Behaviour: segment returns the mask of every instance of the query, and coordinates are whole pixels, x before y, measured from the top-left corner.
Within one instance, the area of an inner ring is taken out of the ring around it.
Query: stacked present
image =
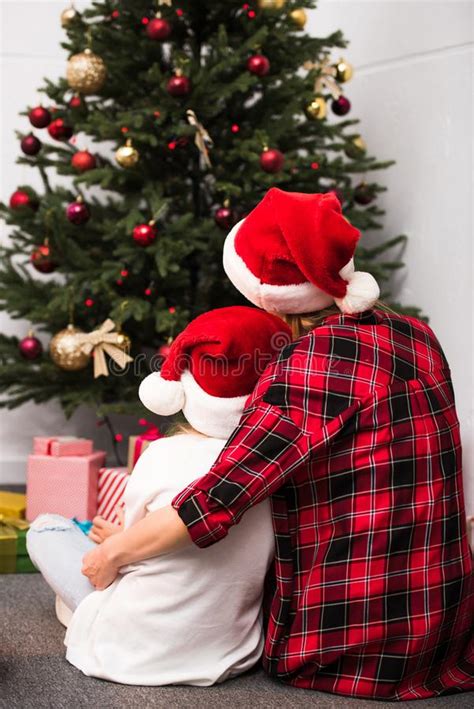
[[[0,491],[0,573],[26,573],[35,572],[36,570],[28,556],[26,548],[26,533],[29,527],[28,523],[24,518],[25,512],[26,498],[24,494]]]
[[[81,520],[90,520],[97,514],[114,523],[119,521],[118,509],[123,506],[123,496],[129,476],[138,458],[152,441],[161,437],[159,430],[154,426],[147,424],[147,429],[140,435],[129,437],[128,467],[105,467],[105,451],[94,451],[92,441],[85,439],[69,437],[35,437],[33,451],[28,460],[27,487],[27,507],[26,516],[29,521],[33,520],[41,513],[55,513],[67,517],[75,517]]]
[[[34,441],[33,452],[28,458],[27,481],[27,504],[26,517],[31,522],[41,513],[56,513],[69,518],[90,519],[96,514],[99,471],[105,462],[105,451],[93,451],[92,440],[69,437],[36,437]]]

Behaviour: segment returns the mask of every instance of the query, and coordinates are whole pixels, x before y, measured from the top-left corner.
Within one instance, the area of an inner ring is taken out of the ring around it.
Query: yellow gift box
[[[24,519],[26,508],[26,494],[4,491],[0,491],[0,514],[8,517]]]

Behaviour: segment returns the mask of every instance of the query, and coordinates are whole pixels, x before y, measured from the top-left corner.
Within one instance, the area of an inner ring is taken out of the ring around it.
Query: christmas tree
[[[33,131],[19,136],[20,162],[40,171],[44,187],[40,194],[21,184],[1,211],[11,228],[8,245],[1,249],[0,302],[12,317],[28,320],[37,332],[48,333],[52,339],[47,353],[33,333],[22,339],[0,335],[0,383],[6,407],[58,398],[68,416],[82,403],[91,406],[102,416],[136,409],[138,381],[148,372],[142,360],[159,350],[197,314],[211,308],[241,301],[223,273],[221,262],[223,242],[228,229],[251,210],[270,186],[302,192],[336,192],[350,221],[364,232],[380,229],[383,213],[375,199],[384,188],[373,179],[374,171],[389,167],[390,161],[377,161],[366,148],[355,119],[348,117],[352,105],[344,93],[353,68],[340,55],[346,43],[340,31],[323,38],[305,34],[306,9],[316,6],[314,1],[267,0],[251,3],[182,0],[177,7],[171,0],[116,0],[95,2],[80,15],[72,6],[61,15],[67,38],[64,46],[70,55],[65,78],[44,82],[44,105],[25,108]],[[358,267],[375,275],[390,302],[389,277],[403,263],[389,258],[390,249],[404,243],[405,236],[380,237],[374,245],[358,248]],[[96,375],[114,369],[113,375],[93,377],[92,356]],[[135,361],[127,366],[126,349]],[[77,330],[95,334],[78,338]]]

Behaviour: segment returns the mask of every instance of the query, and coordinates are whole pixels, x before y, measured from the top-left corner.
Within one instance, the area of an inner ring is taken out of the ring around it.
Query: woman
[[[229,278],[250,301],[266,310],[288,315],[293,325],[302,325],[308,332],[282,351],[278,360],[266,369],[247,405],[239,425],[208,474],[188,486],[168,507],[149,516],[127,531],[110,538],[85,557],[83,571],[97,588],[109,586],[123,565],[195,543],[203,548],[221,540],[249,509],[270,496],[276,545],[275,571],[268,595],[269,618],[264,654],[266,672],[290,684],[351,696],[405,700],[474,689],[474,661],[472,567],[465,526],[459,429],[448,365],[431,328],[415,319],[374,309],[379,287],[370,275],[354,272],[352,257],[360,233],[343,217],[336,196],[292,194],[273,188],[249,216],[229,233],[224,250],[224,265]]]

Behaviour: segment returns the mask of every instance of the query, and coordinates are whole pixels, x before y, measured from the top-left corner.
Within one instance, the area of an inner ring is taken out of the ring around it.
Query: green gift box
[[[27,552],[26,545],[26,534],[30,524],[23,519],[10,517],[0,514],[0,574],[17,573],[31,573],[37,571],[30,559]]]

